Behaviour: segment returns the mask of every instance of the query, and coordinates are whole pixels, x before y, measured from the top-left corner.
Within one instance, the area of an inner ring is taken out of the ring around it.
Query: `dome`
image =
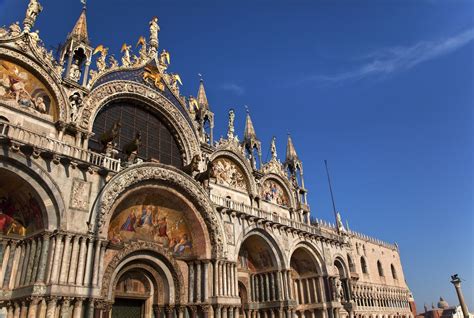
[[[446,309],[450,306],[449,305],[441,296],[440,299],[437,305],[438,307],[438,308],[442,309]]]

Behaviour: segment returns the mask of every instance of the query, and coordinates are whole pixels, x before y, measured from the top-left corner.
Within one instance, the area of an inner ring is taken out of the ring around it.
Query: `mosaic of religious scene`
[[[37,200],[29,193],[26,203],[18,200],[13,196],[4,196],[0,197],[0,232],[4,235],[14,235],[24,236],[37,230],[43,228],[43,225],[41,209]]]
[[[238,261],[238,265],[242,268],[254,272],[260,270],[273,268],[274,264],[273,259],[270,250],[269,246],[261,239],[256,237],[249,237],[244,243],[239,253]]]
[[[0,59],[0,101],[35,113],[48,114],[54,117],[55,107],[54,100],[45,85],[32,74],[23,68],[6,60]]]
[[[247,189],[246,182],[243,171],[235,163],[228,159],[224,158],[219,158],[214,161],[214,169],[216,180],[218,184],[226,186],[245,191]]]
[[[24,236],[28,234],[33,233],[44,227],[43,216],[38,198],[35,196],[34,189],[20,177],[9,171],[1,169],[0,172],[3,181],[0,187],[0,234],[11,236]]]
[[[186,256],[192,254],[192,239],[186,223],[183,212],[174,209],[165,203],[166,198],[161,198],[155,194],[145,193],[133,197],[119,205],[117,211],[119,211],[112,220],[109,227],[109,239],[114,243],[119,243],[134,240],[139,240],[152,241],[161,245],[176,256]]]
[[[262,196],[264,200],[280,205],[285,206],[289,206],[289,201],[288,196],[283,188],[277,181],[269,179],[268,179],[264,181],[263,185]]]

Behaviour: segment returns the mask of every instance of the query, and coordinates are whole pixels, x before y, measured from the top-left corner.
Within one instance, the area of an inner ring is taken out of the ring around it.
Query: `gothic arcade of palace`
[[[24,21],[0,29],[0,317],[131,317],[200,318],[412,318],[414,302],[404,278],[398,247],[349,230],[337,215],[335,226],[309,217],[310,209],[306,201],[302,164],[289,137],[283,164],[278,158],[274,139],[271,145],[271,161],[261,162],[261,146],[249,114],[241,141],[234,130],[234,112],[229,111],[227,136],[215,142],[213,135],[214,117],[207,99],[203,81],[199,83],[198,96],[185,98],[180,95],[181,80],[177,74],[169,72],[170,56],[166,50],[158,50],[158,18],[151,19],[148,38],[141,37],[136,52],[124,43],[121,58],[116,60],[103,45],[92,47],[87,34],[86,11],[84,7],[57,58],[47,51],[34,26],[43,9],[36,0],[30,0]]]

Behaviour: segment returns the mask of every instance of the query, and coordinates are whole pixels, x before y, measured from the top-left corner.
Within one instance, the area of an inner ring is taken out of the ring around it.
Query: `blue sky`
[[[242,134],[245,114],[244,105],[248,105],[259,137],[264,145],[263,157],[269,159],[269,145],[272,135],[276,136],[280,159],[284,155],[287,131],[291,132],[298,153],[303,161],[306,183],[313,216],[333,221],[330,198],[322,160],[327,159],[331,170],[337,208],[353,229],[399,245],[407,282],[413,292],[419,309],[443,296],[451,304],[458,303],[450,281],[450,274],[459,273],[464,280],[464,291],[470,310],[474,311],[473,138],[474,71],[474,1],[405,0],[367,1],[242,1],[148,1],[102,0],[88,2],[88,20],[90,37],[95,45],[104,44],[118,57],[122,42],[135,44],[140,35],[148,35],[148,22],[154,15],[158,16],[161,29],[159,46],[171,52],[171,71],[180,73],[184,83],[182,91],[185,95],[197,93],[198,73],[203,74],[209,100],[216,115],[216,136],[225,134],[228,108],[236,108],[236,130]],[[42,0],[44,9],[37,22],[41,37],[49,46],[63,41],[80,13],[80,1]],[[0,0],[0,25],[23,19],[27,0]]]

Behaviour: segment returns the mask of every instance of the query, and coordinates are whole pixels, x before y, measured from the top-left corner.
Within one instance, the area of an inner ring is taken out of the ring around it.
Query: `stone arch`
[[[247,159],[242,155],[233,151],[225,149],[217,151],[213,153],[209,159],[213,161],[220,158],[228,158],[234,162],[237,166],[241,168],[245,175],[247,183],[248,189],[249,194],[253,197],[257,196],[257,187],[254,178],[252,174],[252,169]]]
[[[22,67],[38,78],[49,90],[55,100],[57,111],[57,118],[53,119],[65,122],[70,118],[68,106],[68,100],[64,92],[59,84],[61,79],[56,76],[56,72],[52,69],[48,69],[45,63],[39,63],[28,56],[16,51],[2,47],[0,47],[0,59],[5,59]]]
[[[180,304],[185,302],[185,287],[183,275],[178,264],[167,251],[162,249],[159,245],[148,242],[138,241],[128,245],[122,250],[114,256],[105,269],[102,281],[101,296],[108,301],[113,301],[114,291],[117,283],[121,275],[130,269],[140,269],[148,271],[151,276],[160,276],[165,287],[165,291],[162,299],[165,304]]]
[[[145,104],[160,114],[163,118],[173,129],[176,134],[176,139],[184,151],[183,163],[185,164],[190,162],[194,155],[200,154],[200,147],[199,140],[189,118],[186,117],[174,104],[161,94],[142,84],[134,82],[121,80],[123,81],[113,81],[105,83],[93,89],[90,95],[85,99],[82,114],[81,127],[90,131],[92,130],[95,119],[100,110],[110,102],[123,99],[132,100]]]
[[[264,242],[271,251],[270,255],[275,265],[276,269],[286,268],[286,262],[284,257],[283,252],[280,248],[281,245],[270,233],[259,228],[249,229],[249,230],[246,234],[242,233],[236,241],[236,251],[238,251],[235,256],[237,258],[236,261],[238,261],[239,255],[243,245],[247,239],[251,238],[252,236],[257,237],[263,242]]]
[[[136,165],[122,171],[113,177],[102,190],[95,203],[95,213],[96,217],[95,228],[101,237],[105,237],[114,209],[120,201],[126,196],[128,191],[141,184],[150,184],[165,186],[182,193],[185,198],[193,205],[205,224],[209,238],[210,244],[212,249],[211,253],[213,257],[221,256],[225,242],[225,238],[222,225],[217,216],[217,213],[207,194],[197,182],[180,170],[172,167],[156,163],[143,163],[145,164]]]
[[[15,175],[23,180],[35,191],[38,196],[43,216],[45,217],[46,222],[43,221],[44,229],[51,231],[66,227],[66,218],[62,216],[65,210],[65,205],[59,187],[46,171],[34,162],[14,152],[10,152],[7,157],[0,155],[0,173],[2,169],[7,173]]]
[[[259,195],[262,195],[263,187],[265,181],[272,179],[277,181],[277,182],[283,189],[288,197],[289,201],[288,208],[291,208],[295,209],[296,207],[296,200],[294,194],[294,193],[291,189],[293,188],[292,187],[288,180],[274,173],[270,173],[268,174],[267,174],[261,179],[259,185],[260,183]],[[263,196],[260,200],[264,200]]]
[[[317,247],[310,243],[306,242],[297,242],[290,248],[290,252],[288,254],[289,259],[288,257],[287,263],[290,264],[291,262],[291,258],[295,251],[300,248],[305,250],[311,257],[316,263],[319,267],[318,270],[318,274],[323,276],[328,274],[324,259],[322,256],[321,252],[319,251]]]

